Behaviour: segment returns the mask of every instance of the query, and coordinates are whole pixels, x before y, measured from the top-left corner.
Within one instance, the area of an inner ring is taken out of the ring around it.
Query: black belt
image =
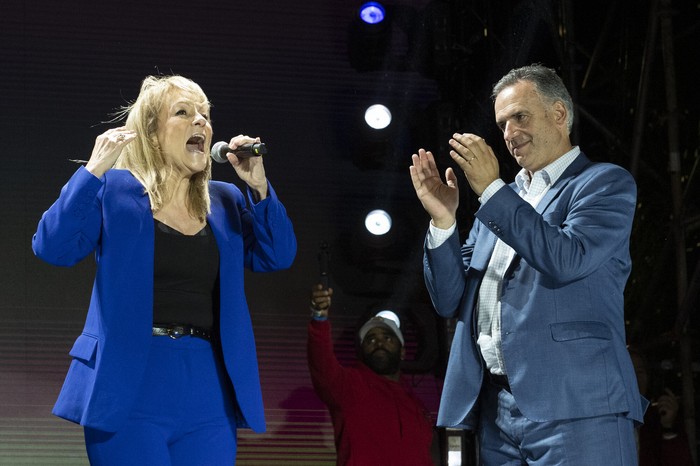
[[[512,394],[508,379],[506,375],[498,375],[494,374],[487,370],[487,375],[489,383],[501,389],[503,389]]]
[[[192,336],[201,338],[212,342],[212,333],[210,329],[203,328],[184,324],[169,324],[167,325],[154,325],[152,329],[152,336],[168,336],[171,338],[176,339],[185,336]]]

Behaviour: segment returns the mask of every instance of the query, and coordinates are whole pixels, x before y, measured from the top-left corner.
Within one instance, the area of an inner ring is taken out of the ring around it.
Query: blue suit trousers
[[[480,464],[486,466],[622,466],[637,466],[638,460],[634,430],[634,421],[620,414],[611,414],[587,418],[540,422],[531,421],[520,412],[513,396],[509,391],[486,382],[481,393],[480,425],[478,430]]]
[[[115,433],[85,427],[86,450],[92,466],[148,465],[153,466],[224,466],[232,466],[235,462],[237,444],[236,433],[235,396],[218,351],[207,340],[188,336],[175,339],[165,336],[153,337],[147,365],[136,402],[125,424]]]

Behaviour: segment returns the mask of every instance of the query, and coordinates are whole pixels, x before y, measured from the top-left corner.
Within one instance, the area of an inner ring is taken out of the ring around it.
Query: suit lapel
[[[229,244],[228,237],[228,231],[225,226],[225,219],[226,217],[220,197],[216,195],[216,188],[210,184],[211,212],[207,217],[207,220],[217,241],[220,252],[225,245]]]
[[[536,210],[539,214],[543,214],[552,204],[563,188],[567,186],[570,181],[592,163],[582,151],[579,156],[569,165],[556,182],[545,194],[537,206]],[[476,241],[477,247],[474,248],[474,253],[470,265],[479,270],[486,270],[496,243],[497,239],[496,235],[487,228],[481,228]],[[516,253],[513,261],[511,267],[517,264],[521,257]],[[510,183],[510,189],[516,189],[514,183]]]
[[[582,151],[577,158],[569,165],[555,183],[545,194],[535,209],[539,214],[543,214],[550,206],[564,187],[581,172],[592,163],[585,155]]]
[[[116,186],[110,186],[110,189],[116,189],[122,194],[128,196],[121,199],[128,199],[132,200],[137,208],[138,216],[139,220],[146,224],[153,225],[153,216],[149,197],[143,185],[130,171],[121,169],[114,169],[109,172],[110,179],[114,180]],[[129,204],[124,206],[130,209],[133,207],[129,200]],[[108,180],[106,185],[111,183]]]
[[[470,265],[478,270],[486,270],[489,261],[496,243],[497,239],[496,235],[494,234],[487,228],[482,227],[477,237],[474,250],[474,253]]]

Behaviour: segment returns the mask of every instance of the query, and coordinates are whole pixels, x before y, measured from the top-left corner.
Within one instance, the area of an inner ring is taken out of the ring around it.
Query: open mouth
[[[205,139],[203,135],[197,134],[189,138],[186,144],[188,151],[193,152],[204,152],[205,143]]]

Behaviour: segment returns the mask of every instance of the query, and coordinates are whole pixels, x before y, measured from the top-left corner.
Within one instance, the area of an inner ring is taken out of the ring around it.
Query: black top
[[[154,308],[153,323],[158,324],[168,324],[172,323],[185,324],[211,329],[214,324],[214,303],[219,301],[214,293],[218,288],[219,253],[214,236],[208,224],[196,235],[185,235],[155,219],[154,286]]]

